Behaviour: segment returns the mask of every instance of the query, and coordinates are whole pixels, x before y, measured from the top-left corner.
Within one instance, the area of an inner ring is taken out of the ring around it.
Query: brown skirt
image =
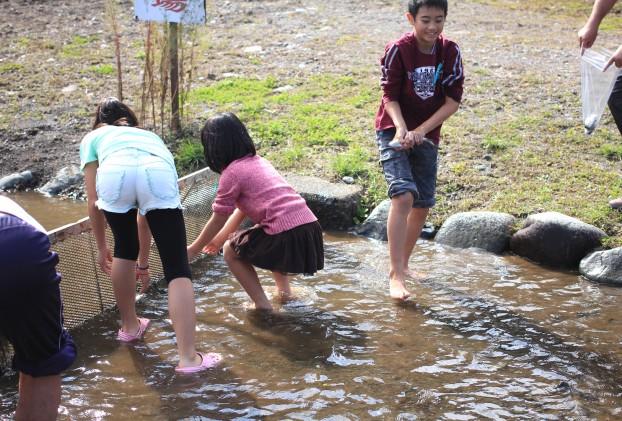
[[[230,245],[237,255],[254,266],[264,269],[284,274],[300,274],[311,275],[324,268],[324,251],[322,229],[318,221],[305,224],[275,235],[268,235],[261,226],[255,227],[234,233],[229,238]]]

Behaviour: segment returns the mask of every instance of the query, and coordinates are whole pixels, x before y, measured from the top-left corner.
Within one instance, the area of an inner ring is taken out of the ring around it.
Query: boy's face
[[[414,17],[409,13],[406,14],[409,21],[413,26],[417,36],[417,40],[422,43],[432,45],[443,31],[445,20],[445,14],[443,9],[439,8],[434,8],[423,6],[418,11],[416,17]]]

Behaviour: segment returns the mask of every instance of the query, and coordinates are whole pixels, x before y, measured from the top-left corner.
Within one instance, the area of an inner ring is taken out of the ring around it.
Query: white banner
[[[150,21],[192,23],[205,23],[206,19],[206,11],[205,0],[135,0],[134,5],[135,15],[137,19],[145,21]]]

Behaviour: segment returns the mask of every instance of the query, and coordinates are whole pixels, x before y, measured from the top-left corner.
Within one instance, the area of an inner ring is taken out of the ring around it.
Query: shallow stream
[[[401,304],[388,298],[387,276],[388,258],[387,244],[339,232],[325,233],[326,268],[314,277],[296,277],[292,281],[298,300],[282,306],[270,317],[248,310],[250,300],[230,274],[221,256],[208,256],[193,264],[198,317],[197,332],[198,350],[220,352],[225,360],[219,368],[197,374],[175,375],[176,355],[175,339],[167,311],[167,294],[160,283],[138,302],[139,314],[153,320],[142,342],[129,346],[117,343],[118,316],[116,311],[108,312],[72,332],[79,348],[79,359],[64,375],[60,420],[148,419],[152,420],[215,419],[314,419],[337,420],[376,419],[495,420],[507,419],[572,420],[622,418],[622,315],[622,290],[587,282],[575,272],[552,271],[514,256],[499,256],[444,247],[421,239],[410,266],[429,275],[425,280],[408,283],[414,297]],[[17,375],[0,376],[0,420],[14,413],[17,396]],[[265,289],[273,292],[273,283],[267,272],[260,272]],[[39,219],[37,208],[29,209]]]

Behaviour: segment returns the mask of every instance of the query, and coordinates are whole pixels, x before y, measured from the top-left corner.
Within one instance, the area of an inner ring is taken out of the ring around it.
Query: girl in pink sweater
[[[213,214],[199,236],[188,248],[188,256],[191,261],[202,251],[213,255],[223,247],[224,258],[235,277],[254,302],[256,309],[272,310],[272,306],[261,285],[255,267],[270,270],[275,280],[278,297],[283,301],[292,300],[291,289],[288,280],[288,274],[313,274],[324,267],[324,256],[322,230],[317,219],[304,200],[285,180],[267,160],[257,155],[254,144],[245,126],[233,113],[223,113],[208,120],[201,132],[201,139],[208,168],[221,175],[218,185],[216,197],[212,206]],[[250,229],[235,232],[246,216],[256,225]]]

